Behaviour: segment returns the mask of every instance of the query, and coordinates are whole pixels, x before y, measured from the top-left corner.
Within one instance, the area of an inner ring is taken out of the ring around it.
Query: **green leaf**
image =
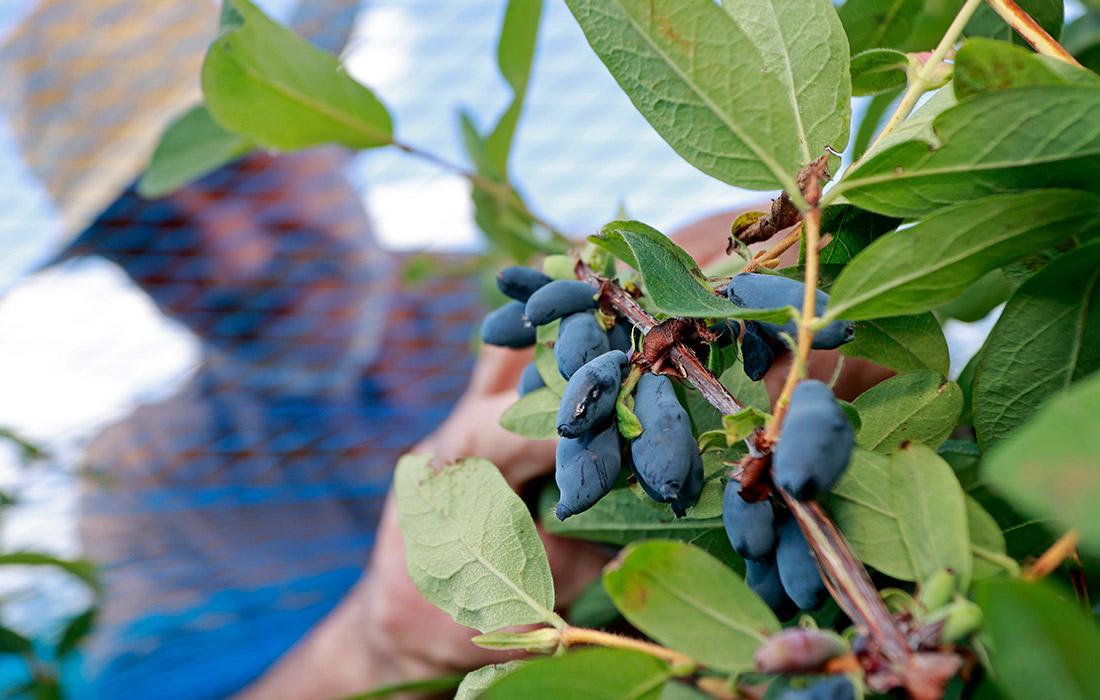
[[[723,7],[750,39],[763,58],[766,70],[775,74],[782,83],[795,116],[803,162],[807,163],[823,154],[826,146],[842,152],[848,141],[852,89],[848,66],[849,50],[843,26],[832,3],[828,0],[724,0]],[[809,25],[815,29],[811,34],[804,31]]]
[[[852,56],[850,68],[853,94],[857,96],[874,95],[906,87],[907,82],[907,73],[909,65],[909,57],[904,53],[890,49],[871,49]]]
[[[891,109],[900,98],[902,90],[894,90],[894,91],[876,95],[868,103],[865,109],[853,143],[852,151],[855,158],[861,159],[867,151],[874,137],[879,130]]]
[[[778,76],[770,69],[749,36],[711,0],[566,0],[593,48],[637,108],[669,144],[692,165],[723,182],[751,189],[781,189],[798,192],[793,174],[803,165],[796,113]]]
[[[622,240],[631,251],[636,267],[642,274],[646,290],[654,305],[662,312],[676,316],[711,317],[742,317],[744,312],[712,289],[696,263],[685,251],[656,229],[635,221],[616,221],[603,226],[598,238],[607,241]],[[785,312],[776,312],[777,318],[788,319]]]
[[[573,626],[595,629],[605,628],[621,620],[621,616],[603,587],[602,580],[596,578],[587,585],[569,606],[567,620]]]
[[[1100,83],[1100,76],[1052,57],[1043,56],[1005,42],[981,38],[975,38],[967,41],[958,52],[955,61],[953,84],[956,96],[960,99],[988,92],[1032,85],[1052,85]]]
[[[958,104],[953,90],[950,85],[936,91],[904,121],[892,131],[884,136],[874,147],[868,149],[861,159],[846,176],[853,179],[863,164],[872,160],[879,154],[898,144],[915,140],[935,146],[941,145],[941,139],[937,136],[933,127],[936,117]]]
[[[948,27],[962,3],[958,0],[849,0],[838,10],[847,34],[853,55],[873,48],[886,47],[904,51],[931,50]]]
[[[856,555],[867,565],[891,577],[908,581],[917,580],[916,568],[902,536],[898,513],[895,508],[891,487],[894,465],[888,457],[861,449],[856,449],[846,472],[824,500],[823,505],[847,539]],[[975,501],[967,496],[966,511],[975,579],[991,574],[991,567],[1011,570],[1014,565],[1006,556],[1004,537],[990,515]],[[943,486],[953,494],[954,490],[944,479]],[[945,476],[942,470],[938,470],[939,476]]]
[[[33,654],[34,651],[32,643],[24,636],[10,629],[0,626],[0,654]]]
[[[769,633],[777,632],[780,626],[771,610],[742,580],[715,558],[693,546],[675,542],[654,540],[631,545],[604,570],[604,586],[627,620],[640,630],[660,643],[684,652],[699,662],[713,669],[734,673],[754,668],[753,654]]]
[[[541,622],[560,625],[561,619],[554,613],[554,590],[545,550],[523,501],[510,488],[495,466],[482,459],[464,459],[437,472],[431,466],[431,455],[406,455],[397,464],[394,487],[409,573],[422,596],[452,616],[460,624],[486,632],[513,625]]]
[[[763,381],[754,382],[745,374],[742,360],[740,357],[726,369],[719,378],[719,382],[744,406],[758,409],[765,412],[771,412],[771,401]]]
[[[446,675],[422,680],[391,684],[378,687],[368,692],[342,698],[340,700],[373,700],[381,698],[387,698],[399,694],[403,697],[408,697],[408,694],[434,694],[452,690],[457,688],[463,679],[463,675]]]
[[[102,589],[97,565],[87,560],[67,560],[35,552],[19,551],[0,555],[0,567],[10,565],[45,566],[58,568],[81,580],[98,594]]]
[[[987,455],[982,472],[988,482],[1010,498],[1013,504],[1030,513],[1053,517],[1064,525],[1081,528],[1084,545],[1100,553],[1100,510],[1095,506],[1100,499],[1100,432],[1096,428],[1096,416],[1100,414],[1100,374],[1094,374],[1053,397],[1025,423],[1003,440]]]
[[[498,41],[497,59],[500,72],[513,91],[512,100],[485,141],[489,161],[499,174],[508,173],[508,159],[515,130],[523,105],[536,45],[542,9],[542,0],[509,0]]]
[[[940,210],[911,228],[885,235],[859,254],[843,271],[832,288],[828,312],[829,317],[853,320],[918,313],[931,309],[956,297],[988,271],[1037,251],[1041,251],[1076,233],[1089,232],[1098,220],[1098,197],[1078,192],[1049,190],[1021,194],[997,195]]]
[[[1014,41],[1021,46],[1028,46],[1027,41],[1010,27],[991,6],[983,3],[977,9],[963,31],[968,38],[984,37],[1006,41]],[[1019,0],[1015,3],[1056,40],[1060,37],[1064,18],[1064,0]]]
[[[454,700],[475,700],[482,696],[483,692],[497,681],[524,666],[528,662],[521,660],[515,660],[504,663],[488,665],[466,674],[454,695]]]
[[[546,530],[553,534],[622,546],[638,540],[659,538],[690,540],[710,531],[725,533],[721,517],[705,520],[684,518],[679,520],[671,512],[663,513],[642,503],[629,489],[615,489],[590,509],[560,522],[554,518],[546,518],[543,523]]]
[[[822,265],[847,263],[857,254],[881,236],[897,228],[902,220],[871,213],[847,204],[830,206],[824,210],[821,217],[820,231],[822,236],[829,235],[833,238],[819,253],[819,261]]]
[[[91,630],[98,612],[97,608],[93,607],[71,619],[64,629],[57,645],[56,654],[57,658],[62,658],[73,652]]]
[[[967,590],[971,576],[972,566],[967,508],[963,491],[951,467],[929,447],[912,442],[891,456],[891,491],[894,510],[897,514],[901,537],[913,566],[916,580],[923,581],[940,570],[946,569],[958,576],[960,589]]]
[[[954,319],[967,323],[972,323],[982,319],[998,306],[1006,301],[1012,290],[1007,281],[1003,269],[994,269],[985,274],[972,284],[958,297],[935,309],[935,315],[940,319]]]
[[[991,668],[1003,693],[1013,700],[1093,700],[1100,697],[1100,675],[1096,671],[1096,662],[1100,657],[1100,636],[1095,621],[1072,602],[1042,583],[1030,583],[998,577],[983,583],[977,590],[976,601],[983,610],[986,622],[985,638],[989,641]]]
[[[983,452],[1002,440],[1034,414],[1046,400],[1068,386],[1100,369],[1100,243],[1093,243],[1056,259],[1025,282],[1010,299],[986,342],[974,385],[974,424]]]
[[[594,700],[656,700],[672,673],[666,662],[641,652],[618,649],[599,648],[584,650],[557,657],[533,660],[497,681],[480,697],[486,700],[514,700],[519,697],[528,700],[561,700],[565,698],[590,698]]]
[[[830,191],[830,198],[842,194],[855,205],[884,214],[903,217],[921,216],[941,207],[1000,193],[1045,188],[1068,188],[1100,192],[1100,131],[1094,127],[1100,114],[1100,88],[1094,86],[1059,85],[1055,86],[1030,86],[988,93],[967,100],[935,117],[934,128],[943,145],[932,150],[922,141],[901,143],[873,156]]]
[[[934,449],[948,437],[954,427],[962,409],[962,393],[957,384],[932,371],[918,371],[895,375],[866,391],[852,402],[862,418],[862,426],[856,442],[862,448],[888,454],[898,449],[904,441],[920,442]]]
[[[343,70],[335,57],[314,47],[290,30],[273,21],[247,0],[226,0],[226,5],[237,13],[240,21],[227,27],[208,49],[202,69],[202,87],[207,108],[218,125],[267,147],[291,150],[332,142],[355,148],[371,148],[392,143],[392,122],[386,109],[369,90],[354,80]]]
[[[732,415],[723,416],[722,421],[727,443],[732,444],[745,439],[758,427],[765,425],[770,416],[765,412],[750,406],[746,407],[737,413]]]
[[[556,396],[561,397],[564,391],[567,381],[561,374],[552,348],[547,344],[553,343],[556,339],[560,325],[560,319],[537,328],[537,343],[535,347],[535,360],[536,366],[547,388],[551,390]]]
[[[696,689],[695,687],[683,683],[671,682],[666,685],[664,690],[660,697],[660,700],[710,700],[713,696]]]
[[[153,154],[150,164],[136,186],[138,194],[146,198],[159,198],[234,160],[250,151],[255,146],[247,138],[224,129],[215,122],[205,107],[201,105],[190,110],[176,120],[165,130]]]
[[[506,409],[500,419],[501,426],[513,433],[531,439],[539,440],[556,439],[558,436],[556,428],[556,420],[562,397],[544,386],[527,394]]]
[[[840,348],[841,353],[849,357],[859,357],[867,359],[899,372],[907,372],[926,369],[945,375],[949,368],[948,347],[940,325],[931,313],[920,314],[856,321],[855,339]]]

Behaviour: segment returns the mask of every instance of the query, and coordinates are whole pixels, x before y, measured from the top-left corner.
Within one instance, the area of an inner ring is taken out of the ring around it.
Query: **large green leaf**
[[[895,505],[892,487],[894,469],[903,462],[893,462],[889,457],[857,448],[846,472],[822,503],[860,559],[869,566],[891,577],[909,581],[918,579],[917,567],[902,535],[899,515]],[[1005,554],[1005,539],[992,517],[972,498],[966,496],[966,514],[973,565],[974,578],[986,577],[1013,566]],[[934,469],[927,476],[939,482],[934,488],[947,494],[954,502],[957,485],[952,486],[942,468]],[[915,500],[908,509],[927,507],[936,513],[939,504]],[[920,492],[908,496],[918,499],[925,498]],[[958,510],[952,510],[952,515],[957,522]]]
[[[653,303],[661,311],[672,316],[746,318],[785,322],[791,318],[786,310],[769,310],[757,311],[741,309],[711,288],[697,265],[690,255],[658,230],[636,221],[616,221],[603,226],[598,239],[610,242],[610,248],[618,248],[620,240],[628,247],[645,284],[646,291]]]
[[[1100,83],[1100,76],[1052,57],[1043,56],[1005,42],[976,38],[966,42],[956,55],[953,84],[956,96],[960,99],[987,92],[1031,85],[1090,84]]]
[[[864,358],[899,372],[906,372],[927,369],[945,375],[949,368],[948,346],[941,327],[931,313],[856,321],[855,340],[839,348],[843,355]]]
[[[986,623],[984,638],[989,646],[991,667],[1005,696],[1017,700],[1094,700],[1100,697],[1100,675],[1095,668],[1100,655],[1100,637],[1095,620],[1072,602],[1042,583],[1026,583],[1015,579],[999,578],[982,583],[977,591],[976,600],[983,610]]]
[[[779,78],[768,66],[750,38],[713,0],[566,0],[589,42],[638,109],[669,144],[696,168],[729,184],[752,189],[785,189],[797,193],[794,174],[803,164],[796,113]]]
[[[572,537],[622,546],[638,540],[659,538],[691,541],[709,532],[724,532],[722,518],[702,519],[677,518],[673,515],[656,510],[637,498],[630,489],[617,489],[612,491],[591,508],[564,521],[551,517],[545,519],[544,526],[548,532],[561,536]]]
[[[843,26],[832,3],[828,0],[726,0],[721,4],[754,44],[762,56],[767,70],[779,77],[795,115],[803,161],[807,163],[823,154],[826,145],[840,152],[847,143],[850,115],[851,79],[849,73],[849,49]]]
[[[245,154],[255,146],[247,138],[226,130],[217,124],[202,104],[188,111],[171,124],[162,135],[152,157],[150,164],[138,183],[137,190],[140,195],[147,198],[161,197]]]
[[[888,454],[895,451],[906,441],[922,443],[932,448],[938,447],[953,430],[962,408],[962,393],[957,384],[932,371],[917,371],[897,375],[880,383],[856,398],[853,403],[862,420],[862,427],[857,437],[857,443],[862,448]]]
[[[1014,504],[1033,514],[1053,517],[1063,524],[1080,528],[1084,544],[1100,553],[1100,510],[1095,506],[1100,500],[1100,432],[1096,425],[1096,418],[1100,413],[1100,374],[1095,374],[1070,387],[1050,400],[1024,424],[998,444],[986,457],[982,473],[986,480],[1010,498]]]
[[[202,86],[208,111],[219,125],[267,147],[291,150],[334,141],[352,148],[370,148],[392,143],[392,123],[387,110],[368,89],[355,81],[343,70],[335,57],[314,47],[290,30],[273,21],[247,0],[226,0],[228,11],[222,16],[232,18],[208,50],[202,69]]]
[[[466,459],[435,472],[429,455],[406,455],[397,464],[394,488],[409,574],[426,599],[452,616],[459,624],[487,632],[509,626],[540,622],[558,622],[554,608],[554,589],[546,553],[527,508],[492,463],[478,459]]]
[[[770,609],[740,578],[715,558],[695,547],[677,542],[652,540],[629,546],[604,572],[604,586],[619,609],[630,623],[660,643],[684,652],[701,663],[718,670],[734,673],[754,668],[753,654],[768,634],[778,631],[780,624]]]
[[[865,152],[862,158],[846,176],[854,179],[864,163],[872,161],[877,154],[881,153],[898,144],[914,140],[937,146],[941,143],[933,128],[936,117],[958,104],[954,91],[950,84],[933,93],[929,98],[904,121]]]
[[[832,317],[852,320],[918,313],[929,310],[956,297],[986,272],[1032,253],[1046,249],[1070,236],[1091,234],[1100,214],[1100,198],[1080,192],[1052,190],[1008,195],[997,195],[938,211],[911,228],[885,235],[859,254],[843,271],[832,288],[828,314]]]
[[[853,55],[866,50],[885,47],[904,51],[933,49],[962,4],[962,0],[847,0],[838,12],[847,34]]]
[[[1076,85],[1032,86],[983,94],[964,101],[936,117],[933,128],[944,145],[931,150],[923,141],[905,142],[881,152],[864,163],[831,191],[832,197],[842,193],[853,204],[879,213],[904,217],[920,216],[947,205],[999,193],[1046,188],[1069,188],[1100,192],[1100,103],[1100,87]]]
[[[488,159],[496,171],[503,174],[508,172],[508,161],[515,129],[522,110],[536,45],[542,10],[542,0],[509,0],[501,29],[497,52],[497,59],[500,72],[513,91],[512,100],[493,130],[485,139]]]
[[[1010,299],[986,342],[981,363],[976,374],[974,393],[974,425],[981,448],[987,450],[1007,436],[1034,414],[1047,399],[1071,384],[1100,369],[1100,243],[1093,243],[1056,259],[1025,282]]]
[[[583,650],[561,656],[531,661],[496,682],[479,697],[485,700],[561,700],[565,698],[590,698],[594,700],[656,700],[671,676],[671,670],[667,662],[637,651],[604,648]]]
[[[910,443],[891,456],[891,485],[892,501],[902,539],[913,567],[916,580],[924,581],[940,570],[947,569],[957,575],[962,591],[968,587],[972,569],[972,559],[965,496],[952,468],[930,448],[917,443]]]

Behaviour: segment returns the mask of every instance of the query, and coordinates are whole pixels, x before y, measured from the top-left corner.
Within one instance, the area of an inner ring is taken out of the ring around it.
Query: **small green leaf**
[[[974,424],[979,442],[984,452],[1009,435],[1037,411],[1046,400],[1071,384],[1100,370],[1100,243],[1093,243],[1056,259],[1025,282],[1010,299],[986,342],[974,385]]]
[[[29,639],[18,633],[5,627],[0,626],[0,654],[33,654],[33,646]]]
[[[556,396],[561,397],[567,384],[567,380],[562,376],[558,367],[556,358],[552,349],[549,345],[556,340],[560,324],[560,319],[537,328],[537,341],[535,349],[535,360],[536,366],[547,388],[551,390]]]
[[[614,489],[590,509],[562,521],[552,518],[546,518],[543,523],[546,530],[552,534],[623,546],[637,540],[656,538],[690,540],[710,531],[725,533],[721,518],[703,520],[686,518],[678,519],[669,511],[664,513],[648,506],[637,498],[631,489]],[[545,513],[549,508],[541,508]]]
[[[920,582],[944,568],[958,576],[960,590],[967,590],[972,572],[972,559],[965,496],[952,468],[927,446],[911,443],[891,456],[891,491],[894,510],[897,514],[901,537],[913,566],[916,579]]]
[[[766,424],[770,418],[770,414],[755,408],[748,406],[741,411],[732,415],[723,416],[723,425],[726,436],[727,444],[731,445],[748,437],[757,428]]]
[[[849,357],[861,357],[899,372],[907,372],[925,369],[944,374],[948,372],[950,360],[947,343],[940,325],[931,313],[864,320],[855,322],[856,331],[854,340],[840,348],[841,353]]]
[[[590,698],[594,700],[656,700],[672,674],[670,667],[666,662],[641,652],[618,649],[599,648],[583,650],[560,656],[530,661],[498,680],[480,696],[485,700],[514,700],[519,697],[528,700],[561,700],[565,698]]]
[[[542,10],[542,0],[509,0],[498,41],[497,59],[500,72],[513,91],[512,101],[500,118],[496,126],[486,139],[486,148],[489,161],[499,174],[508,173],[508,160],[515,128],[522,110],[536,45]]]
[[[255,146],[247,138],[224,129],[215,122],[205,107],[201,105],[188,111],[171,124],[162,135],[148,167],[137,185],[137,193],[144,198],[156,198],[161,197],[185,185],[249,152]]]
[[[676,542],[652,540],[630,546],[604,570],[604,585],[619,609],[631,624],[664,645],[683,651],[701,663],[713,669],[734,673],[754,668],[753,654],[769,633],[777,632],[780,626],[772,611],[729,569],[716,559],[696,547]]]
[[[689,163],[725,183],[751,189],[798,191],[793,174],[804,164],[799,143],[798,116],[776,71],[771,70],[749,36],[711,0],[566,0],[588,41],[637,108],[663,138]]]
[[[832,288],[828,312],[829,317],[852,320],[919,313],[929,310],[958,296],[973,282],[990,270],[1056,244],[1074,233],[1088,232],[1097,223],[1100,200],[1095,196],[1073,191],[1047,190],[1021,194],[997,195],[940,210],[911,228],[885,235],[859,254],[843,271]]]
[[[875,95],[905,87],[907,80],[907,72],[910,58],[904,53],[890,49],[871,49],[852,56],[850,68],[853,94],[857,96]]]
[[[409,574],[424,598],[452,616],[460,624],[486,632],[514,625],[533,623],[563,624],[554,611],[554,589],[545,550],[523,501],[513,492],[495,466],[482,459],[466,459],[435,472],[429,455],[406,455],[397,464],[394,488]]]
[[[1015,505],[1032,514],[1055,517],[1061,524],[1081,529],[1084,545],[1100,553],[1100,509],[1095,508],[1100,499],[1100,433],[1096,428],[1096,416],[1100,414],[1100,374],[1093,374],[1051,398],[1029,419],[988,453],[982,468],[982,475],[988,482],[1010,498]]]
[[[543,387],[527,394],[506,409],[500,419],[501,426],[513,433],[530,439],[544,440],[557,438],[556,421],[561,401],[561,397],[548,388]]]
[[[64,629],[57,645],[56,654],[57,658],[62,658],[73,652],[91,630],[98,612],[97,608],[93,607],[71,619]]]
[[[1091,85],[1057,85],[1053,86],[1031,86],[982,94],[964,101],[936,116],[933,129],[944,145],[931,149],[922,141],[907,141],[882,151],[861,164],[831,190],[827,199],[843,194],[849,202],[866,209],[891,216],[908,217],[922,216],[946,206],[1002,193],[1047,188],[1077,189],[1095,193],[1100,192],[1100,132],[1094,128],[1100,109],[1100,87]]]
[[[475,700],[482,697],[483,692],[497,681],[524,666],[528,662],[521,660],[514,660],[499,664],[491,664],[470,672],[465,676],[455,692],[454,700]]]
[[[342,698],[339,700],[374,700],[394,696],[399,694],[403,697],[408,697],[410,693],[415,695],[420,694],[435,694],[456,689],[463,679],[463,675],[446,675],[422,680],[390,684],[378,687],[368,692]]]
[[[208,49],[202,70],[202,86],[207,109],[218,124],[266,147],[290,150],[332,142],[359,149],[383,146],[393,142],[391,119],[386,109],[369,90],[354,80],[343,70],[335,57],[314,47],[290,30],[273,21],[247,0],[226,0],[226,6],[237,14],[239,21],[230,23]]]
[[[553,653],[560,643],[560,631],[552,627],[544,627],[524,632],[518,632],[498,631],[472,637],[470,641],[478,647],[493,650],[521,650],[542,653]]]
[[[955,59],[954,88],[956,96],[960,99],[988,92],[1032,85],[1054,85],[1078,83],[1100,83],[1100,76],[1057,59],[1037,54],[1029,50],[1004,42],[981,38],[974,38],[967,41],[958,52]]]
[[[861,448],[887,454],[896,450],[906,441],[919,442],[934,448],[944,441],[953,429],[962,409],[962,393],[959,386],[937,373],[929,371],[919,371],[896,375],[871,388],[853,402],[862,419],[862,428],[856,441]]]
[[[986,627],[985,637],[990,648],[991,669],[1006,697],[1016,700],[1093,700],[1100,697],[1100,675],[1096,671],[1096,663],[1100,656],[1100,636],[1095,621],[1072,602],[1043,583],[1028,583],[1006,578],[997,578],[981,583],[974,597],[985,613]]]

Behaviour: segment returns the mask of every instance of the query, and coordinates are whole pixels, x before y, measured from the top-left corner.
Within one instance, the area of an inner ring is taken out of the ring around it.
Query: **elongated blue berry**
[[[501,292],[511,298],[525,303],[534,292],[552,281],[550,277],[537,270],[521,266],[514,266],[503,269],[499,272],[496,279],[497,285]]]
[[[634,463],[643,480],[667,502],[672,503],[675,511],[683,511],[697,500],[702,484],[702,462],[698,452],[698,446],[692,435],[689,417],[678,401],[669,378],[645,373],[638,383],[634,411],[643,430],[642,434],[631,442],[631,452]]]
[[[546,385],[534,362],[527,365],[522,372],[518,387],[518,392],[521,397]]]
[[[753,381],[760,381],[770,369],[775,355],[773,350],[763,336],[763,331],[758,323],[750,320],[746,325],[745,331],[741,346],[742,350],[743,366],[746,375]]]
[[[621,381],[621,369],[629,359],[620,351],[612,350],[594,359],[577,370],[570,378],[564,391],[557,419],[557,431],[562,437],[577,438],[609,417],[613,412]]]
[[[788,597],[780,579],[776,562],[773,556],[760,561],[745,560],[746,570],[746,583],[772,610],[780,620],[790,619],[797,611],[797,607]]]
[[[799,608],[804,610],[815,609],[824,603],[828,596],[826,587],[800,527],[794,517],[786,517],[780,526],[776,560],[780,579],[788,596]]]
[[[733,277],[727,289],[727,297],[735,304],[743,308],[767,309],[788,306],[802,309],[805,284],[783,276],[752,273],[743,273]],[[815,333],[812,347],[816,349],[833,349],[854,339],[854,322],[835,321]],[[784,333],[795,339],[797,332],[797,325],[793,320],[783,324],[761,322],[760,326],[764,331],[777,338]],[[830,297],[823,292],[816,289],[815,313],[818,317],[824,314]]]
[[[565,317],[561,322],[558,335],[554,345],[554,352],[560,373],[568,380],[580,367],[610,350],[610,344],[608,336],[592,312],[582,312]]]
[[[792,394],[788,410],[783,421],[780,442],[773,452],[772,475],[775,482],[798,500],[806,500],[829,490],[842,475],[849,462],[854,440],[854,432],[845,414],[827,385],[817,380],[806,380],[797,385]]]
[[[727,535],[734,550],[745,559],[762,560],[772,556],[776,547],[776,526],[774,509],[770,501],[766,499],[755,503],[748,503],[740,496],[740,483],[731,479],[726,483],[723,501],[723,521]]]
[[[481,336],[483,341],[488,344],[513,348],[524,348],[533,345],[536,340],[537,331],[533,326],[529,325],[525,317],[524,304],[518,301],[512,301],[488,314],[483,321],[481,328]]]
[[[560,520],[584,511],[591,507],[611,490],[619,476],[621,465],[621,438],[616,424],[612,420],[588,431],[579,439],[562,438],[558,444],[556,454],[555,479],[561,493],[555,516]]]
[[[526,302],[525,313],[529,321],[536,326],[543,325],[572,314],[596,308],[596,288],[578,280],[555,280],[536,290]]]

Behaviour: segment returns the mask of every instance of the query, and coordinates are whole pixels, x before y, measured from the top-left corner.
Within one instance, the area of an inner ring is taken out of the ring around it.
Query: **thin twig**
[[[670,663],[676,671],[685,675],[692,673],[697,665],[689,655],[646,641],[601,631],[584,628],[570,626],[561,631],[560,642],[565,647],[577,645],[596,645],[606,647],[633,650],[645,653]]]
[[[998,15],[1028,42],[1038,53],[1058,59],[1075,66],[1082,67],[1080,63],[1063,47],[1055,40],[1032,18],[1012,0],[986,0]]]
[[[1022,577],[1025,581],[1037,581],[1052,573],[1064,560],[1072,555],[1080,540],[1080,532],[1074,528],[1065,533],[1045,552],[1023,572]]]
[[[983,0],[967,0],[942,38],[938,46],[916,76],[912,76],[906,91],[891,117],[864,154],[871,152],[882,139],[908,117],[920,97],[934,84],[932,79],[936,70],[957,41],[967,23]]]
[[[802,225],[792,231],[779,242],[767,250],[762,252],[748,263],[743,270],[743,272],[753,272],[761,266],[770,267],[769,263],[773,261],[777,261],[784,252],[800,241],[802,234]]]

